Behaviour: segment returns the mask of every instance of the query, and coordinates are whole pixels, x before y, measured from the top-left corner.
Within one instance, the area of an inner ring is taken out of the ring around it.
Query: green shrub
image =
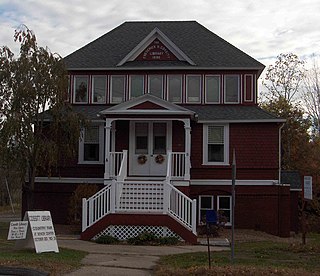
[[[144,233],[140,233],[138,236],[131,238],[130,238],[126,241],[130,244],[135,245],[142,245],[153,244],[157,244],[158,242],[158,238],[153,233],[149,232],[142,232]]]
[[[103,244],[115,244],[119,243],[119,240],[116,238],[109,235],[104,235],[102,236],[101,236],[97,239],[95,241],[96,243]]]
[[[161,245],[175,245],[181,242],[179,240],[177,237],[163,237],[159,239],[160,246]]]

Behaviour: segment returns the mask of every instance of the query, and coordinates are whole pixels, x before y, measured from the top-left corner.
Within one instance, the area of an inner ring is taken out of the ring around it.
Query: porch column
[[[112,121],[114,120],[110,119],[106,119],[105,132],[105,168],[104,179],[110,179],[110,158],[110,149],[111,137]]]
[[[190,171],[191,165],[190,161],[191,151],[191,132],[190,119],[184,119],[183,122],[184,122],[185,136],[185,151],[186,155],[185,164],[185,173],[184,180],[190,180]]]

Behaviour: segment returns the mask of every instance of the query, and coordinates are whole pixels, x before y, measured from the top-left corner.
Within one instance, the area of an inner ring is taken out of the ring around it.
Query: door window
[[[135,127],[136,144],[135,149],[135,154],[148,154],[148,123],[137,123],[136,122]]]
[[[154,123],[153,126],[153,154],[166,154],[166,123]]]

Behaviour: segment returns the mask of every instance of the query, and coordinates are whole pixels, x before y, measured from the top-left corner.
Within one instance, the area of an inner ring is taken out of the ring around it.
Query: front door
[[[129,174],[133,176],[166,176],[167,153],[167,149],[171,147],[171,122],[157,122],[135,121],[130,123],[130,140],[129,163]]]

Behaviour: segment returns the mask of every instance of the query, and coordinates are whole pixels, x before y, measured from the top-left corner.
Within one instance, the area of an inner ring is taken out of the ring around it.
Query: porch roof
[[[247,122],[285,122],[285,120],[275,116],[273,114],[269,113],[257,106],[252,106],[210,105],[185,105],[184,108],[194,112],[197,119],[199,123],[212,122],[232,122],[236,123]],[[85,115],[88,119],[93,120],[100,120],[99,114],[103,111],[105,111],[112,108],[112,106],[108,106],[80,105],[74,105],[73,110],[78,113]],[[150,110],[150,113],[156,115],[154,110]],[[161,114],[165,114],[165,109]],[[131,111],[135,112],[138,110],[133,110]],[[168,115],[171,113],[168,111]]]

